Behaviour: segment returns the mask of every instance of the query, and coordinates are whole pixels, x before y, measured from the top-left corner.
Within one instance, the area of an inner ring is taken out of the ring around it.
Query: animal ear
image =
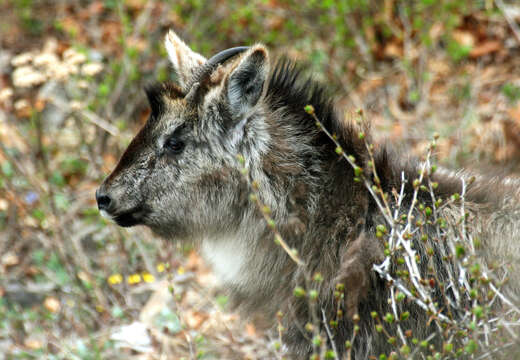
[[[233,114],[238,117],[257,104],[264,91],[264,87],[269,70],[268,53],[266,48],[261,45],[256,45],[246,52],[243,56],[237,66],[233,69],[228,77],[226,95]]]
[[[206,62],[206,58],[190,49],[171,29],[165,37],[165,45],[169,58],[178,77],[178,81],[181,88],[185,88],[186,84],[191,78],[198,67]]]

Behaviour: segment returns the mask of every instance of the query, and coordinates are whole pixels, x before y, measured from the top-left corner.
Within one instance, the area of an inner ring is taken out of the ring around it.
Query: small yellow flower
[[[157,266],[157,271],[160,272],[164,272],[165,270],[165,264],[163,263],[159,263]]]
[[[148,273],[143,273],[142,276],[144,282],[150,283],[155,281],[155,277],[152,274]]]
[[[108,282],[113,285],[120,284],[123,280],[123,278],[121,274],[113,274],[108,278]]]
[[[183,266],[179,266],[178,270],[177,268],[177,272],[180,276],[181,275],[185,273],[185,270]]]
[[[128,284],[133,285],[131,284],[136,284],[140,282],[141,282],[141,276],[138,274],[133,274],[129,276],[127,280]]]

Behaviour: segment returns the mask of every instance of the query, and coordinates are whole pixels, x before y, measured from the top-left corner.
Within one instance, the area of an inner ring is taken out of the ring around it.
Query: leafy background
[[[393,0],[293,1],[271,0],[238,1],[64,0],[0,0],[0,359],[77,359],[236,358],[270,358],[279,355],[271,338],[227,308],[227,298],[214,287],[215,279],[194,250],[153,237],[145,228],[122,230],[98,216],[93,191],[116,164],[118,157],[149,114],[142,88],[151,82],[172,79],[162,42],[165,32],[171,27],[195,49],[206,56],[228,47],[259,42],[267,44],[273,55],[284,55],[306,64],[318,80],[326,82],[347,120],[356,109],[362,109],[379,141],[390,141],[405,152],[423,153],[434,133],[440,134],[435,155],[440,163],[454,168],[463,167],[501,174],[519,174],[520,150],[520,4],[498,0],[431,0],[399,1]]]

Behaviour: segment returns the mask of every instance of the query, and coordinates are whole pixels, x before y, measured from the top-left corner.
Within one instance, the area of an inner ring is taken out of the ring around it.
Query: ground
[[[339,2],[252,1],[215,1],[211,6],[196,0],[174,2],[134,0],[118,1],[25,1],[3,0],[0,9],[0,359],[50,358],[55,359],[149,358],[260,359],[281,357],[284,348],[277,349],[276,341],[228,308],[227,297],[215,287],[216,280],[193,248],[157,239],[144,228],[122,229],[98,216],[93,192],[116,163],[118,158],[149,113],[142,88],[147,83],[172,79],[161,39],[169,28],[175,29],[192,47],[206,56],[229,47],[263,41],[276,56],[286,55],[306,64],[318,80],[330,83],[331,94],[349,122],[360,108],[370,122],[377,141],[389,141],[407,154],[423,155],[435,132],[440,135],[434,158],[449,168],[467,168],[503,176],[520,174],[520,6],[514,2],[482,1],[471,6],[465,1],[420,1],[405,6],[394,0],[367,0]]]

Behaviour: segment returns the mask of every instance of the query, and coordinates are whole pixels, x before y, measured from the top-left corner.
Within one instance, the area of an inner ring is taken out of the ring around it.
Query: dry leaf
[[[42,349],[43,345],[42,341],[37,339],[31,338],[28,338],[24,339],[24,345],[28,348],[32,350]]]
[[[98,16],[103,13],[104,9],[104,2],[102,1],[94,1],[88,6],[87,11],[90,16]]]
[[[387,44],[386,45],[383,51],[384,52],[384,56],[390,58],[401,58],[403,55],[403,47],[399,44],[396,42],[391,42]]]
[[[15,254],[12,252],[8,252],[2,256],[1,261],[2,265],[3,265],[6,267],[17,265],[19,262],[19,257]]]
[[[254,325],[250,323],[247,323],[245,326],[246,333],[251,337],[258,337],[258,334]]]
[[[25,269],[25,274],[30,277],[40,274],[41,272],[38,268],[38,267],[31,265]]]
[[[183,317],[187,324],[191,329],[199,329],[199,328],[209,317],[210,316],[206,313],[197,311],[188,310],[183,316]]]
[[[16,112],[16,115],[20,118],[26,118],[30,117],[31,113],[32,113],[31,106],[27,100],[23,99],[19,100],[14,103],[14,107]]]
[[[49,311],[53,313],[57,313],[60,310],[61,306],[59,300],[54,297],[47,297],[44,301],[44,307]]]
[[[469,54],[470,58],[476,58],[492,53],[502,50],[502,43],[498,41],[492,40],[481,43],[477,47],[473,47]]]
[[[438,23],[433,24],[430,29],[429,32],[429,36],[432,40],[434,42],[438,40],[442,35],[444,32],[445,31],[444,26],[441,22],[436,22]]]
[[[116,347],[121,348],[128,348],[138,352],[144,353],[153,352],[152,342],[150,337],[148,333],[146,325],[139,321],[135,321],[129,325],[125,325],[114,331],[110,337],[110,339],[115,341]]]
[[[5,88],[0,90],[0,103],[2,103],[6,102],[12,98],[14,91],[13,93],[13,89],[9,88]]]
[[[194,251],[191,251],[189,255],[188,256],[188,260],[186,264],[186,268],[193,271],[200,267],[201,263],[201,259],[199,255]]]
[[[265,27],[270,30],[280,30],[285,24],[285,20],[283,17],[274,15],[276,16],[270,16],[266,18]]]
[[[85,272],[83,271],[79,271],[77,274],[78,278],[85,282],[91,282],[90,276]]]
[[[140,51],[140,52],[145,51],[148,44],[148,42],[143,39],[134,37],[131,37],[127,39],[127,45]]]
[[[0,211],[7,211],[9,203],[8,202],[6,199],[1,199],[0,197]]]
[[[513,145],[515,152],[520,151],[520,104],[518,106],[509,110],[508,112],[511,117],[511,120],[507,120],[503,121],[503,129],[505,138],[507,143]]]
[[[144,7],[146,3],[146,0],[126,0],[125,3],[126,6],[135,11],[142,10]]]
[[[31,216],[27,216],[23,219],[23,223],[25,226],[32,227],[36,227],[38,226],[38,222]]]
[[[112,154],[104,154],[103,157],[103,171],[109,172],[110,171],[114,168],[116,163],[117,163],[117,158]]]
[[[508,111],[508,113],[514,122],[520,125],[520,102],[516,107],[510,108]]]
[[[453,39],[458,43],[463,46],[471,47],[475,46],[476,40],[474,36],[472,32],[461,30],[454,30],[452,34]]]

